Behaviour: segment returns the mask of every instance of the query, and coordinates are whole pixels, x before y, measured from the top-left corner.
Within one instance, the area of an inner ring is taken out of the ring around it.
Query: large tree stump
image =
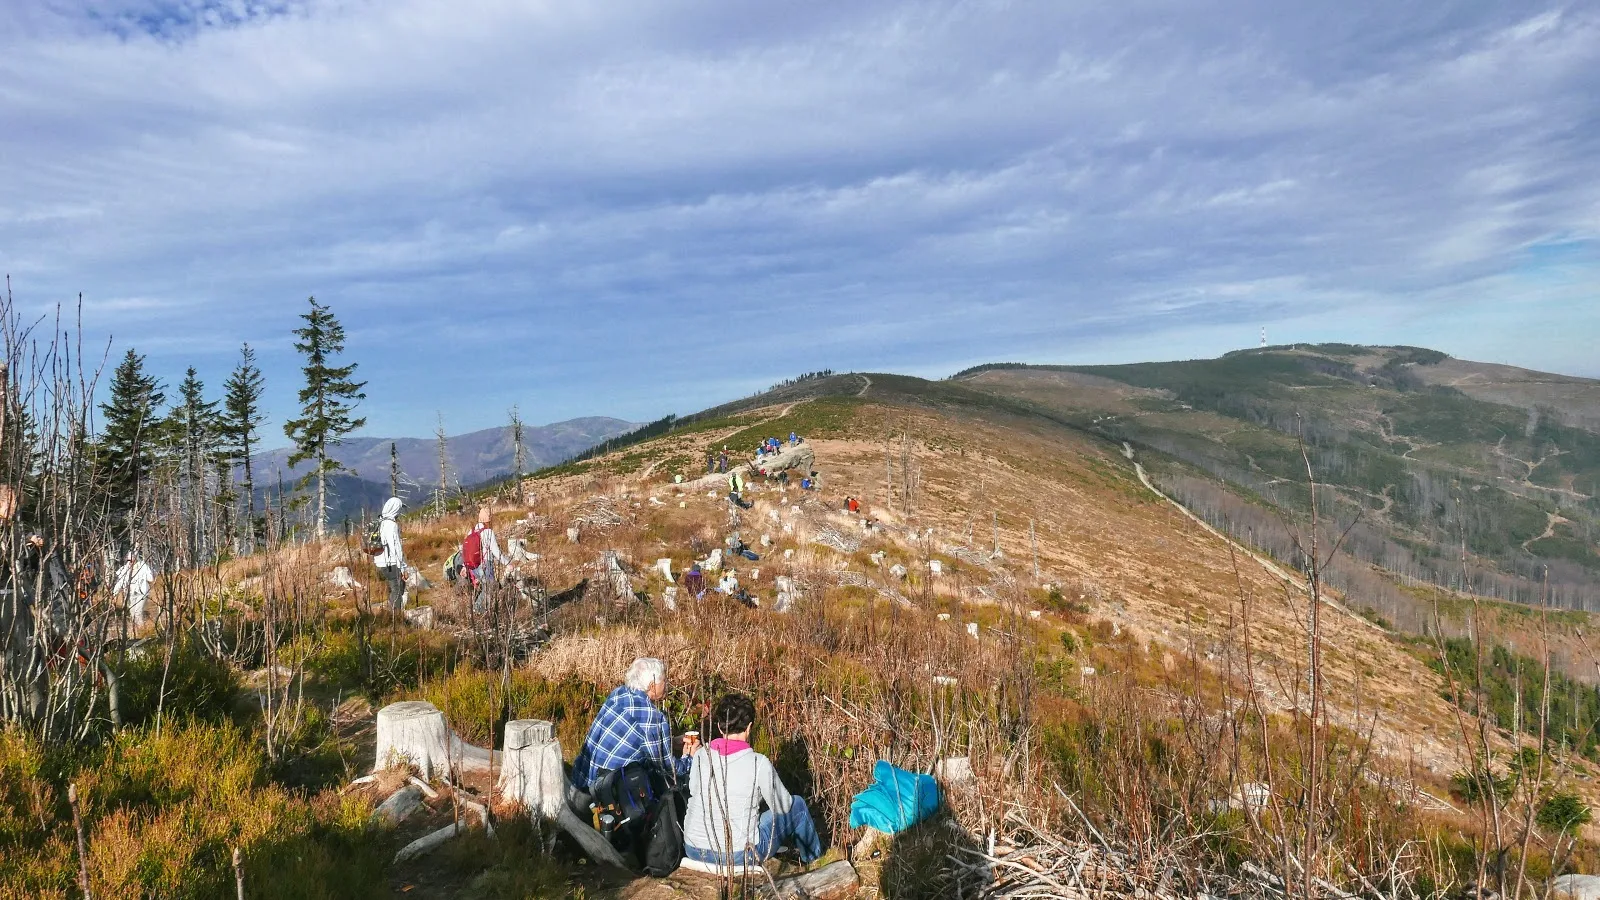
[[[398,764],[415,765],[424,779],[449,775],[453,734],[446,724],[442,713],[433,704],[423,701],[402,701],[383,707],[376,715],[376,757],[374,772]]]
[[[503,798],[520,801],[532,814],[548,820],[557,818],[565,799],[566,784],[560,745],[556,739],[552,723],[541,720],[514,720],[507,722],[504,732],[505,738],[498,788]]]

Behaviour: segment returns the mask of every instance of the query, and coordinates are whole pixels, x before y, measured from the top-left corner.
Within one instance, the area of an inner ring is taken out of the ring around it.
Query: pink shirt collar
[[[751,745],[744,741],[724,737],[713,740],[708,746],[721,755],[728,756],[742,751],[751,749]]]

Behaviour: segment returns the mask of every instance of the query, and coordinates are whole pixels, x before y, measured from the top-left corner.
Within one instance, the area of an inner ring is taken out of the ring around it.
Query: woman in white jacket
[[[821,842],[805,801],[788,793],[767,757],[753,750],[748,742],[756,711],[750,699],[740,694],[728,694],[718,701],[712,715],[712,726],[720,736],[694,755],[689,778],[691,794],[684,822],[685,853],[690,860],[722,866],[757,866],[783,846],[796,848],[803,863],[810,863],[822,855]]]

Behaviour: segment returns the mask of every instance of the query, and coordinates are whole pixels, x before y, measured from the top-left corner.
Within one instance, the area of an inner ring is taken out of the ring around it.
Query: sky
[[[0,5],[0,267],[27,316],[81,303],[90,346],[138,349],[170,384],[190,365],[217,387],[248,340],[260,353],[274,422],[291,415],[298,372],[289,334],[313,294],[340,316],[366,388],[367,435],[429,435],[441,418],[452,434],[503,423],[513,403],[530,423],[606,414],[637,421],[698,410],[810,370],[892,371],[938,378],[981,362],[1096,363],[1203,357],[1269,340],[1416,344],[1464,357],[1600,378],[1600,8],[1591,3],[1269,0],[1084,3],[1060,0],[756,3],[625,0],[8,0]]]

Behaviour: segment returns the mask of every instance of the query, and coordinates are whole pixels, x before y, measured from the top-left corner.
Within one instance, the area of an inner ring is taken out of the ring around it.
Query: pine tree
[[[298,338],[294,347],[304,358],[305,385],[298,394],[303,416],[285,423],[285,434],[297,447],[289,459],[290,466],[311,460],[314,467],[297,483],[300,489],[315,483],[315,533],[318,539],[325,537],[328,502],[327,477],[345,468],[328,454],[348,435],[365,424],[365,418],[352,417],[355,407],[366,396],[362,390],[366,383],[351,380],[357,364],[335,366],[330,362],[344,350],[345,331],[331,310],[310,297],[310,311],[302,315],[305,325],[292,333]]]
[[[157,410],[165,400],[164,390],[158,380],[144,371],[145,358],[130,347],[113,373],[107,402],[99,406],[105,421],[98,446],[111,510],[114,515],[131,514],[137,505],[139,490],[155,466],[161,428]]]
[[[170,446],[174,451],[181,506],[186,511],[189,560],[196,563],[208,553],[204,540],[209,502],[208,475],[221,443],[220,424],[216,401],[206,401],[205,387],[195,368],[189,366],[178,390],[178,397],[164,424]]]
[[[242,466],[247,513],[246,546],[253,553],[260,531],[256,511],[252,450],[259,440],[259,430],[264,418],[259,404],[264,388],[264,377],[255,364],[255,353],[247,342],[242,346],[240,361],[225,383],[223,431],[229,446],[230,472],[236,467]]]

